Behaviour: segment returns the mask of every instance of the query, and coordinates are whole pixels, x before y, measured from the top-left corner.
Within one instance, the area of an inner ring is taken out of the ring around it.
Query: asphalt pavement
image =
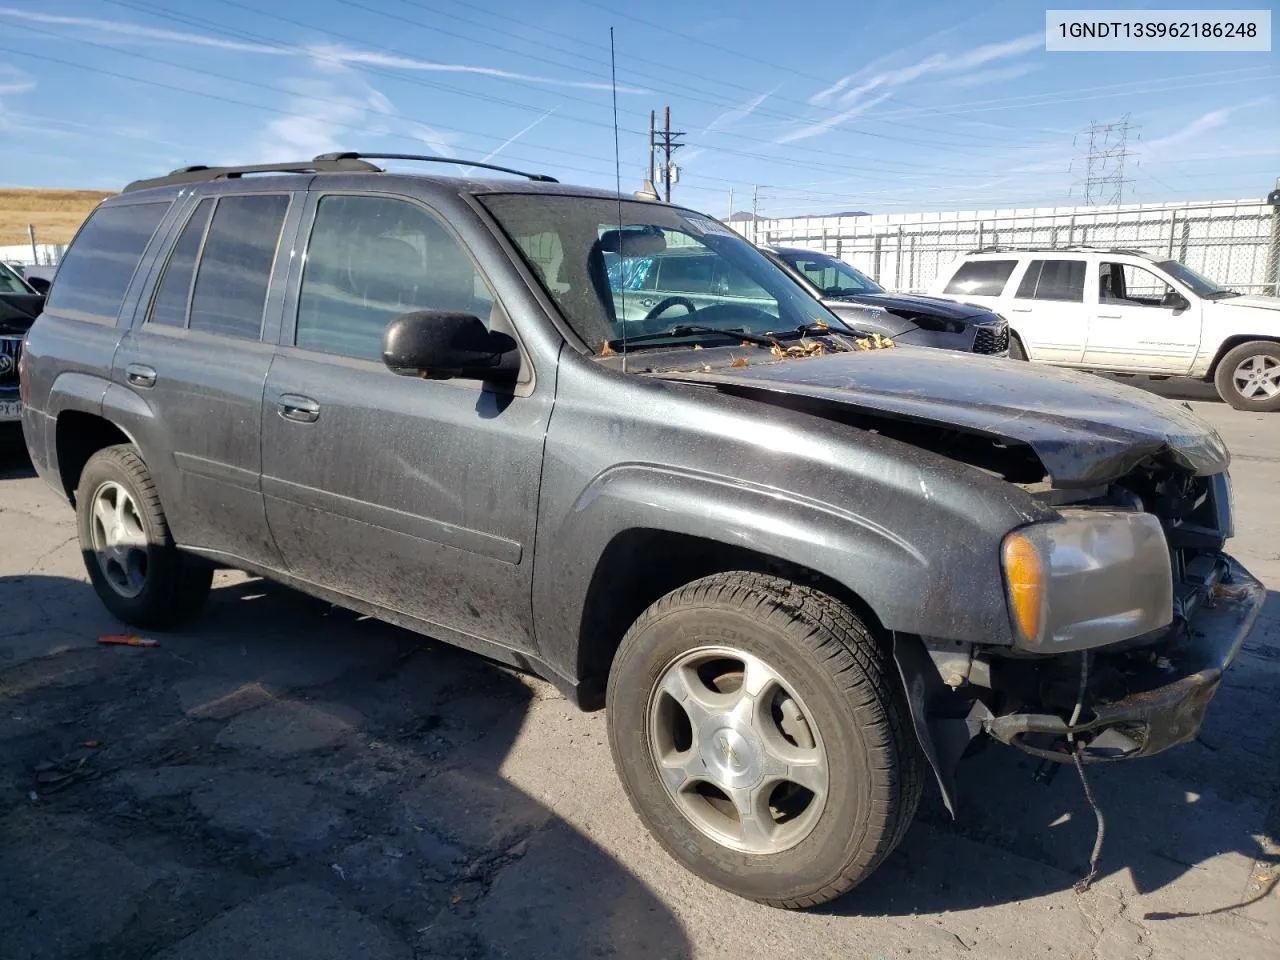
[[[958,821],[953,822],[931,792],[901,848],[864,886],[821,910],[794,914],[750,904],[704,884],[672,862],[638,824],[613,773],[602,714],[581,714],[547,685],[462,652],[239,574],[219,574],[213,600],[198,621],[152,648],[100,647],[96,637],[121,631],[87,586],[70,508],[34,476],[20,449],[0,451],[0,950],[4,960],[83,958],[382,960],[386,958],[866,958],[1203,958],[1253,960],[1280,955],[1280,602],[1273,591],[1258,627],[1224,681],[1199,740],[1154,758],[1090,771],[1107,827],[1099,880],[1087,893],[1074,893],[1094,839],[1094,818],[1069,767],[1047,785],[1033,781],[1034,762],[996,744],[967,760],[959,775]],[[1215,402],[1194,402],[1233,449],[1237,532],[1231,551],[1275,592],[1280,583],[1280,416],[1241,414]],[[1186,390],[1173,382],[1156,388],[1176,397]]]

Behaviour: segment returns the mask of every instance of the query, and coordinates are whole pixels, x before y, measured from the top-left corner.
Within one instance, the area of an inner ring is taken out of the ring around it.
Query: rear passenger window
[[[944,293],[954,295],[987,296],[999,296],[1018,261],[1014,260],[974,260],[962,264],[945,288]]]
[[[147,322],[182,327],[186,325],[187,311],[196,261],[214,202],[211,198],[201,201],[181,233],[166,265]]]
[[[383,331],[391,321],[406,313],[419,310],[456,311],[474,315],[489,324],[494,298],[464,249],[433,215],[418,205],[393,198],[332,195],[320,199],[305,262],[294,343],[299,347],[374,361],[381,357]]]
[[[1059,301],[1082,302],[1083,296],[1086,263],[1082,260],[1045,260],[1033,261],[1019,286],[1017,298]]]
[[[199,266],[192,299],[189,325],[192,330],[246,339],[259,339],[267,292],[284,219],[289,203],[288,195],[259,195],[218,198]]]
[[[60,263],[45,310],[73,319],[97,323],[115,324],[127,289],[149,241],[170,205],[169,201],[100,207],[90,216]]]

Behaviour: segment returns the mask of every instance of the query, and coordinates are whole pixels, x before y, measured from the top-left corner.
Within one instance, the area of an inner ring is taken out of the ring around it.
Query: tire
[[[1019,337],[1011,332],[1009,346],[1009,359],[1021,361],[1029,361],[1024,347]]]
[[[1236,346],[1221,359],[1215,371],[1214,384],[1220,397],[1235,409],[1259,412],[1269,412],[1280,410],[1280,344],[1267,341],[1253,341]],[[1276,391],[1268,396],[1266,390]]]
[[[811,907],[838,897],[869,876],[898,845],[916,813],[926,769],[891,657],[847,605],[816,589],[758,573],[734,572],[705,577],[665,596],[645,611],[625,635],[614,660],[606,693],[610,742],[615,764],[637,814],[665,849],[693,873],[732,893],[768,905],[792,909]],[[724,791],[691,778],[692,789],[669,787],[659,769],[663,758],[713,778],[723,769],[754,777],[753,760],[779,748],[806,758],[822,755],[827,769],[825,800],[780,823],[771,808],[799,808],[806,791],[792,786],[770,787],[770,775],[760,778],[769,807],[745,805],[763,814],[751,830],[742,818],[720,817],[721,811],[739,809]],[[729,651],[742,656],[741,676],[757,678],[748,714],[759,719],[764,733],[753,740],[720,726],[730,714],[713,715],[701,733],[686,708],[667,693],[673,677],[713,678],[725,695],[704,687],[696,696],[735,697],[742,695],[719,679],[720,664],[733,663]],[[782,704],[782,714],[800,715],[801,723],[768,731]],[[683,729],[679,711],[686,712],[688,747],[662,731]],[[759,686],[759,665],[774,672],[767,688]],[[757,842],[762,832],[771,842]]]
[[[174,626],[194,615],[203,606],[211,587],[213,567],[181,553],[172,540],[162,506],[147,468],[132,446],[120,445],[100,449],[85,463],[75,497],[79,538],[86,569],[96,593],[111,613],[126,624],[146,629],[162,629]]]

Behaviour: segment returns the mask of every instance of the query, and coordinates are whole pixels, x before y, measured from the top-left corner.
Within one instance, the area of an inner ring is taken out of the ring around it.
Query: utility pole
[[[1134,181],[1125,178],[1125,161],[1130,155],[1127,144],[1130,131],[1137,129],[1129,120],[1129,114],[1125,113],[1119,121],[1105,124],[1094,121],[1073,139],[1073,147],[1087,135],[1088,139],[1087,152],[1075,159],[1069,171],[1079,163],[1084,165],[1084,177],[1075,184],[1082,189],[1085,205],[1122,204],[1125,185]]]
[[[671,197],[671,185],[678,174],[671,160],[671,156],[674,151],[684,145],[678,142],[678,138],[685,136],[684,132],[672,131],[670,124],[670,106],[664,109],[664,127],[660,134],[653,128],[654,118],[651,112],[651,170],[653,165],[654,146],[662,149],[664,158],[661,173],[661,178],[664,185],[665,200],[670,203]]]
[[[753,221],[758,219],[758,185],[754,185],[753,190],[752,211]]]
[[[733,188],[729,187],[728,208],[728,221],[731,221],[733,216]]]

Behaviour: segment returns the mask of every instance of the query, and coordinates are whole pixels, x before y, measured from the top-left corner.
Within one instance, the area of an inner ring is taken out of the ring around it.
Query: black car
[[[899,344],[925,346],[1007,357],[1009,346],[1008,323],[1003,317],[983,307],[929,296],[892,293],[844,261],[825,253],[792,247],[768,246],[762,251],[805,286],[811,294],[848,323],[892,338]],[[876,308],[869,315],[867,308]]]
[[[930,774],[952,810],[953,770],[973,738],[990,737],[1053,763],[1114,762],[1149,756],[1194,738],[1267,593],[1223,548],[1233,530],[1227,447],[1188,407],[1092,376],[940,350],[864,347],[828,321],[833,315],[747,240],[712,218],[683,207],[550,181],[396,174],[368,161],[403,155],[331,154],[308,161],[249,167],[193,167],[131,185],[96,208],[71,244],[23,352],[23,431],[35,470],[74,506],[87,574],[106,607],[123,622],[150,630],[172,627],[202,607],[217,567],[243,569],[545,677],[586,710],[604,707],[615,765],[640,818],[669,852],[704,879],[753,900],[794,909],[828,901],[870,876],[904,837]],[[987,787],[978,780],[968,807],[980,811]],[[626,319],[641,297],[643,326]]]
[[[0,432],[17,428],[20,422],[19,374],[18,369],[23,337],[43,308],[44,296],[31,287],[15,270],[0,261]]]

